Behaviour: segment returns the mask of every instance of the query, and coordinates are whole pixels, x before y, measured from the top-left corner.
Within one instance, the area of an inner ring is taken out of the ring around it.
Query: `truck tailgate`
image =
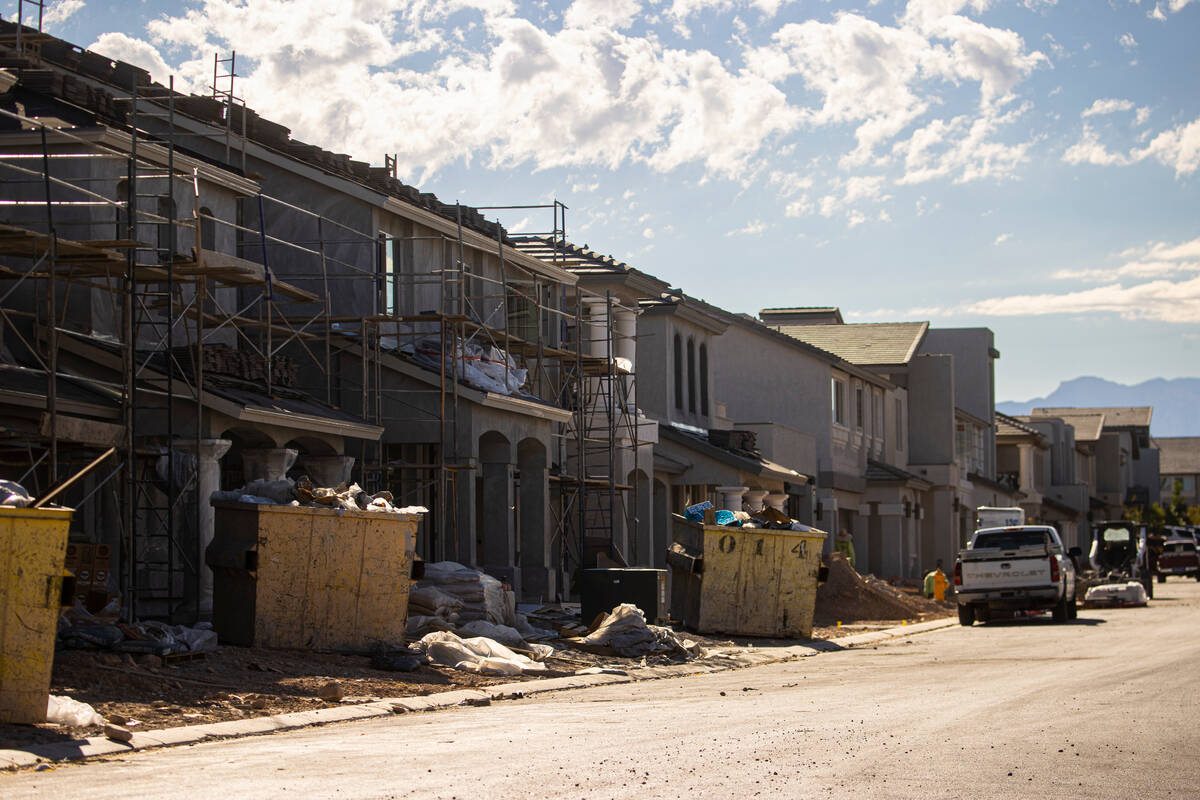
[[[966,590],[999,588],[1016,588],[1051,585],[1051,573],[1047,550],[1043,547],[1031,547],[1013,551],[987,550],[970,550],[962,552],[962,588]]]

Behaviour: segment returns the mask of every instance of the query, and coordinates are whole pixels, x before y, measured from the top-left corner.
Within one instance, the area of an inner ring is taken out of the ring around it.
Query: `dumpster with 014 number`
[[[695,632],[785,638],[807,638],[811,636],[821,551],[827,533],[817,530],[781,530],[766,528],[744,528],[697,523],[675,514],[672,520],[673,543],[667,555],[672,581],[672,617]]]

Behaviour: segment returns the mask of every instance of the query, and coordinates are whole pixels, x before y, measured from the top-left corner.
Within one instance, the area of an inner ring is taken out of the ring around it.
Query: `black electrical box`
[[[580,594],[582,623],[589,627],[598,614],[609,613],[617,606],[624,603],[632,604],[642,610],[648,624],[663,624],[668,620],[669,610],[667,605],[666,570],[646,568],[593,568],[583,570]]]

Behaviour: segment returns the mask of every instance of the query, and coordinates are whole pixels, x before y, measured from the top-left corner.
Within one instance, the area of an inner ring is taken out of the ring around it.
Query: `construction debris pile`
[[[685,508],[684,517],[690,521],[730,527],[757,528],[776,530],[792,530],[810,532],[818,530],[792,519],[783,512],[766,505],[756,512],[736,511],[726,509],[716,510],[710,500]]]
[[[252,351],[236,349],[225,344],[211,343],[202,346],[202,365],[205,373],[234,377],[242,380],[262,384],[267,380],[267,361],[265,357]],[[276,355],[271,358],[270,371],[270,382],[273,387],[295,387],[297,380],[297,367],[293,359],[282,355]],[[183,358],[181,363],[188,363]]]
[[[34,499],[20,484],[10,480],[0,480],[0,506],[13,507],[26,507],[33,503]]]
[[[114,600],[99,613],[91,614],[79,603],[60,614],[57,637],[59,646],[66,649],[103,650],[119,654],[148,655],[164,658],[184,653],[194,653],[217,650],[218,636],[207,623],[201,623],[195,628],[179,625],[171,625],[154,621],[135,623],[120,622],[118,601]]]
[[[891,620],[912,619],[929,613],[946,614],[946,608],[932,600],[901,590],[871,575],[863,576],[858,573],[843,554],[835,552],[827,556],[828,578],[817,590],[814,617],[815,624],[821,626],[835,625],[839,622],[851,622],[865,620]]]
[[[526,369],[518,368],[512,356],[504,350],[494,346],[457,338],[452,348],[443,348],[442,340],[434,336],[418,340],[414,345],[404,345],[401,350],[412,357],[415,362],[431,370],[445,369],[467,383],[485,391],[505,395],[520,395],[528,373]]]
[[[643,611],[631,604],[621,604],[601,619],[597,625],[584,636],[566,639],[569,645],[575,648],[601,655],[637,658],[655,655],[665,656],[673,660],[689,661],[703,654],[698,643],[681,637],[668,627],[647,625]]]
[[[240,489],[217,491],[210,496],[211,501],[228,501],[261,504],[337,508],[347,510],[398,513],[427,513],[427,508],[420,506],[397,507],[393,505],[393,495],[388,490],[369,495],[356,483],[347,484],[343,483],[331,488],[316,487],[306,475],[295,481],[289,478],[275,481],[255,480],[248,483]]]

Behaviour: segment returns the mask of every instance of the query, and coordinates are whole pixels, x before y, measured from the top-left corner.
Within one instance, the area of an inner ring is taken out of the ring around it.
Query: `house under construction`
[[[393,161],[380,168],[292,139],[287,128],[259,117],[237,97],[232,59],[215,59],[211,94],[189,95],[152,81],[146,72],[26,27],[0,21],[0,474],[41,495],[110,449],[114,452],[66,489],[58,501],[77,508],[72,537],[111,547],[112,574],[90,586],[93,605],[119,594],[126,616],[187,620],[205,617],[213,599],[203,551],[213,536],[212,491],[307,474],[320,486],[355,481],[369,491],[391,490],[398,504],[428,508],[416,544],[422,558],[470,563],[506,580],[527,601],[568,597],[580,567],[645,563],[649,541],[637,533],[649,501],[645,478],[651,439],[637,413],[634,350],[636,298],[582,275],[563,257],[567,209],[559,203],[531,207],[547,228],[518,237],[484,215],[516,206],[479,208],[444,203],[397,180]]]

